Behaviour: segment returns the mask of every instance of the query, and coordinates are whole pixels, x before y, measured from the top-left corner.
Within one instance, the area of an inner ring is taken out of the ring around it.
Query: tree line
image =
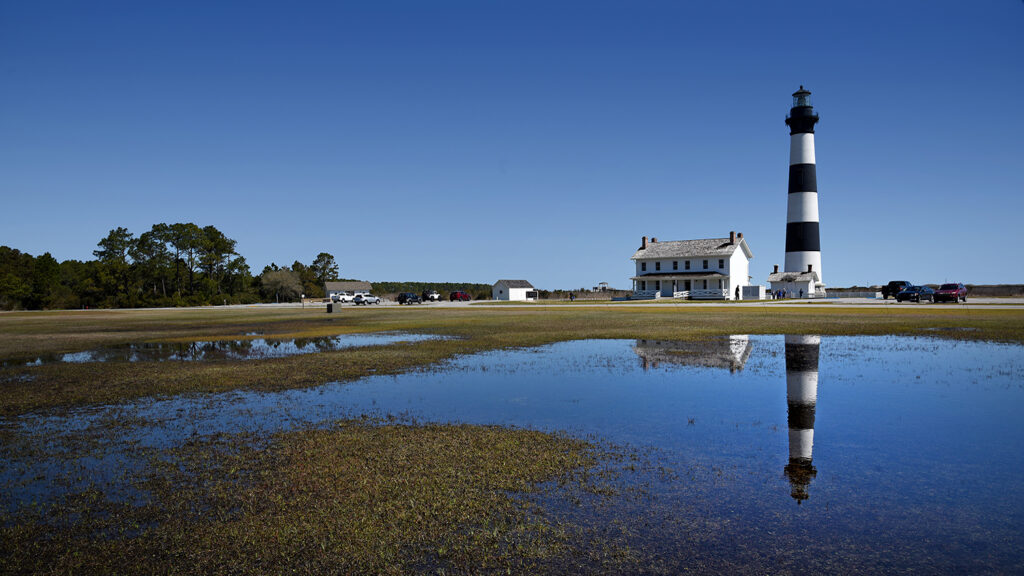
[[[323,282],[337,279],[338,266],[333,256],[323,251],[308,265],[296,261],[290,267],[267,266],[259,276],[253,275],[245,258],[236,251],[237,242],[213,226],[201,227],[193,223],[160,224],[137,236],[124,227],[116,228],[98,242],[93,261],[66,260],[59,263],[49,252],[37,257],[6,246],[0,246],[0,310],[184,306],[249,303],[292,300],[302,294],[312,297],[323,297]]]
[[[446,299],[453,291],[464,291],[474,300],[490,299],[492,286],[488,284],[472,283],[432,282],[396,282],[382,281],[384,282],[372,282],[373,292],[381,296],[388,294],[396,294],[402,292],[409,292],[420,294],[425,291],[436,290]]]

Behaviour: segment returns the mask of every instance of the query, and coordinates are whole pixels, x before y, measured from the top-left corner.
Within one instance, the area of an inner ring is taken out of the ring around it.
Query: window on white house
[[[708,269],[709,260],[703,260],[703,269]]]
[[[685,262],[685,270],[690,270],[691,266],[691,264],[689,260],[688,260],[686,261]]]
[[[678,270],[678,261],[673,261],[673,270]]]
[[[645,290],[644,291],[647,289],[646,286],[646,281],[641,281],[641,290]]]
[[[646,271],[647,267],[646,262],[642,262],[641,265],[641,271]]]
[[[718,267],[719,269],[723,269],[725,268],[724,259],[719,259]]]
[[[705,289],[706,290],[708,286],[706,278],[704,281],[703,279],[703,289]]]
[[[656,271],[660,271],[661,269],[661,264],[660,262],[656,262],[655,265],[655,269]]]
[[[660,281],[656,281],[655,284],[655,290],[659,290],[659,292],[661,288]]]

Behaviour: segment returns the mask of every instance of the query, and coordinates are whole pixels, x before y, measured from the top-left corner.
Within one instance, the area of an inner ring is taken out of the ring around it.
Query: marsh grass
[[[484,426],[419,424],[348,420],[327,429],[294,431],[263,439],[240,436],[222,436],[198,440],[167,453],[153,454],[153,470],[136,478],[137,489],[150,496],[140,507],[110,500],[99,486],[75,491],[55,503],[26,508],[1,518],[0,573],[179,573],[184,574],[347,573],[526,573],[563,570],[595,553],[576,528],[550,521],[533,497],[569,486],[599,498],[616,495],[595,464],[609,455],[591,443],[557,434]],[[603,547],[601,565],[636,561],[626,549]]]
[[[276,390],[314,386],[333,381],[349,381],[371,374],[394,374],[435,364],[458,355],[503,348],[534,346],[572,339],[635,338],[667,340],[689,340],[729,334],[913,335],[941,338],[1024,342],[1024,311],[935,308],[894,309],[745,307],[703,307],[610,309],[603,307],[556,309],[511,307],[503,308],[351,309],[338,316],[310,310],[278,309],[184,310],[0,314],[0,358],[10,358],[32,353],[75,352],[105,345],[145,342],[261,338],[310,338],[360,332],[398,331],[444,335],[453,339],[350,349],[284,358],[201,362],[159,362],[62,364],[33,367],[12,366],[0,370],[0,417],[56,407],[109,403],[155,395],[219,392],[234,389]]]

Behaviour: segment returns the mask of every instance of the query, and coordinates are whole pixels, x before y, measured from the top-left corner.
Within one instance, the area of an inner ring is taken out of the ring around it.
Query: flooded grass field
[[[233,494],[265,486],[260,473],[298,455],[305,472],[274,475],[300,487],[355,464],[355,455],[337,461],[319,451],[344,434],[366,441],[358,456],[402,472],[422,460],[447,477],[475,476],[517,478],[484,498],[497,511],[487,530],[459,507],[436,517],[438,523],[467,522],[453,542],[437,535],[409,549],[410,534],[431,525],[428,517],[389,530],[386,510],[348,524],[336,518],[351,508],[333,509],[339,532],[370,531],[379,542],[400,534],[405,545],[345,552],[395,562],[346,564],[374,571],[495,572],[510,568],[564,572],[718,573],[909,572],[1021,573],[1024,569],[1024,420],[1024,349],[1021,345],[900,336],[830,336],[732,335],[685,341],[657,339],[590,339],[461,355],[430,368],[299,389],[168,396],[5,418],[0,473],[5,527],[14,555],[48,549],[38,542],[64,538],[63,547],[94,555],[93,572],[111,552],[104,545],[149,540],[143,550],[176,550],[181,534],[212,523],[219,539],[272,505],[236,500]],[[272,518],[291,518],[281,530],[300,540],[320,529],[307,524],[335,499],[306,501],[287,483],[263,496],[293,503],[275,511]],[[423,428],[452,441],[411,454]],[[241,572],[317,564],[251,564],[235,559]],[[319,558],[324,552],[292,541],[290,553]],[[440,505],[460,498],[429,491],[418,496]],[[171,517],[176,505],[191,510],[189,523]],[[305,470],[314,461],[333,462],[331,470]],[[474,436],[490,440],[467,453]],[[530,452],[530,446],[549,446],[553,452]]]

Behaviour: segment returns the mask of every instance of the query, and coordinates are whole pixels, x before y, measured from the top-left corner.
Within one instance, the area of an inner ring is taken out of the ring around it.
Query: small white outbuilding
[[[783,292],[785,298],[819,298],[824,297],[824,288],[816,271],[810,270],[803,272],[778,272],[778,266],[775,266],[775,271],[767,277],[773,293]],[[820,287],[821,291],[815,291]]]
[[[516,280],[500,279],[492,286],[492,297],[494,300],[517,301],[533,301],[537,299],[538,295],[536,290],[527,280]]]

